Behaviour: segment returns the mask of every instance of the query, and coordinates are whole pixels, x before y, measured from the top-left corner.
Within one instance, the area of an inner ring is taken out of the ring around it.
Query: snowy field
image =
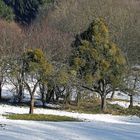
[[[46,114],[51,114],[64,116],[68,116],[81,119],[86,121],[82,122],[47,122],[27,121],[13,120],[9,120],[2,116],[2,114],[17,113],[28,113],[29,109],[30,108],[22,107],[18,107],[7,105],[1,104],[0,107],[0,140],[140,140],[140,118],[133,116],[116,116],[101,114],[94,115],[92,114],[83,114],[71,112],[61,111],[57,110],[41,109],[35,109],[35,113]]]
[[[83,122],[79,123],[69,122],[47,122],[19,121],[9,121],[9,120],[4,123],[6,124],[5,128],[0,128],[0,140],[140,140],[140,125],[138,124],[120,124],[114,123],[116,124],[111,123],[101,122]]]
[[[0,140],[140,140],[140,118],[139,118],[135,116],[114,116],[106,114],[85,114],[81,113],[69,112],[57,110],[39,108],[35,108],[34,112],[37,114],[49,114],[54,115],[67,116],[83,120],[83,122],[54,122],[32,121],[10,120],[1,115],[6,114],[14,114],[12,113],[20,114],[24,114],[29,112],[29,108],[25,107],[13,106],[5,104],[0,104]],[[8,84],[8,86],[3,88],[3,91],[6,99],[7,96],[8,98],[13,96],[14,95],[10,93],[11,88]],[[125,108],[129,106],[128,102],[122,101],[113,101],[112,104],[118,104]],[[116,98],[122,99],[129,100],[129,99],[126,95],[122,94],[115,94]],[[138,96],[135,99],[135,105],[140,105],[140,101]],[[26,96],[26,100],[30,97]]]

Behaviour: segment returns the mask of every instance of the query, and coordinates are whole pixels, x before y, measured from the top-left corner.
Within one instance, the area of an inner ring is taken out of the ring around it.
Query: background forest
[[[44,107],[46,102],[58,103],[60,98],[63,98],[63,104],[70,104],[70,93],[74,91],[76,94],[76,101],[77,105],[81,95],[81,91],[86,90],[97,93],[101,99],[101,111],[106,111],[106,96],[110,93],[113,95],[115,91],[121,91],[130,96],[130,107],[133,107],[133,97],[139,90],[139,82],[140,48],[140,0],[58,0],[0,0],[0,98],[2,98],[2,88],[5,83],[9,82],[14,85],[14,92],[16,92],[16,99],[20,104],[24,96],[24,90],[28,90],[30,97],[30,112],[32,115],[35,100],[34,99],[35,92],[39,88],[43,105]]]

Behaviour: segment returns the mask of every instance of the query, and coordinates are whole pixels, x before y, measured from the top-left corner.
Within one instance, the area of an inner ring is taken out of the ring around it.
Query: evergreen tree
[[[89,89],[98,93],[101,97],[101,110],[105,112],[106,106],[106,95],[111,92],[118,87],[121,81],[125,66],[125,58],[122,53],[118,46],[110,41],[108,28],[103,19],[95,19],[90,25],[87,31],[86,31],[81,34],[76,36],[76,39],[73,44],[73,54],[71,58],[70,64],[74,70],[76,70],[78,78],[80,78],[84,83],[83,87]]]
[[[14,16],[13,10],[5,4],[3,0],[0,0],[0,18],[8,20],[13,20]]]
[[[16,22],[17,20],[19,23],[26,24],[30,24],[36,17],[39,11],[39,7],[43,4],[45,4],[51,1],[49,0],[5,0],[6,4],[12,7],[14,11],[15,15]]]

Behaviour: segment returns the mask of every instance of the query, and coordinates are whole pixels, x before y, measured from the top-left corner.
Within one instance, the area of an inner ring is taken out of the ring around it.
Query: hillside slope
[[[74,34],[74,35],[84,30],[91,22],[95,17],[101,17],[105,18],[111,30],[112,37],[115,42],[121,47],[127,56],[128,56],[131,63],[139,63],[140,61],[140,56],[139,58],[140,50],[140,40],[139,42],[140,34],[140,7],[140,1],[138,0],[99,0],[68,0],[69,1],[63,0],[59,0],[55,6],[52,11],[49,12],[48,17],[48,23],[52,28],[56,28],[64,32],[68,32]]]

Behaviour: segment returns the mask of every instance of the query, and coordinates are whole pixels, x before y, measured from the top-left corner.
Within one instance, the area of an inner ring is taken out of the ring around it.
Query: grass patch
[[[120,115],[135,115],[140,117],[140,107],[138,106],[136,106],[132,108],[124,108],[116,104],[109,104],[111,103],[107,102],[107,108],[105,112],[101,112],[100,107],[100,99],[96,98],[98,99],[91,99],[81,100],[78,105],[65,105],[65,108],[63,108],[67,111],[73,111],[81,113],[96,114],[104,113],[105,114]],[[122,101],[124,100],[119,100]]]
[[[88,99],[84,100],[78,101],[80,102],[76,105],[73,105],[69,104],[65,105],[63,109],[67,111],[73,112],[72,111],[81,113],[94,114],[100,114],[101,113],[100,108],[100,100],[98,99]]]
[[[140,117],[140,107],[138,106],[133,106],[135,107],[124,109],[125,110],[121,111],[121,114],[130,115],[135,115],[139,117]]]
[[[73,118],[65,116],[50,115],[40,114],[11,114],[7,115],[3,115],[6,116],[7,119],[18,120],[26,120],[41,121],[49,121],[56,122],[71,121],[80,121],[80,120]]]
[[[114,99],[107,98],[107,101],[121,101],[128,102],[130,101],[126,99],[122,99],[112,98]]]

